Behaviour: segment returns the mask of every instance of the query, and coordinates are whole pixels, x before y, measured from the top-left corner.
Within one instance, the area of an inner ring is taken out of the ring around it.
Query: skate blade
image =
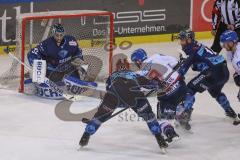
[[[78,146],[77,151],[82,151],[84,148],[84,146]]]
[[[193,133],[191,127],[190,129],[186,129],[186,126],[182,125],[178,122],[175,123],[175,128],[178,128],[184,131],[185,132],[189,133]]]
[[[77,148],[77,151],[80,151],[84,148],[81,146]]]
[[[235,126],[240,124],[240,121],[235,121],[234,120],[233,125],[235,125]]]
[[[180,141],[182,139],[179,137],[174,137],[172,140],[172,142],[168,142],[170,148]]]
[[[160,153],[164,155],[168,153],[167,152],[166,148],[160,148]]]
[[[182,139],[178,136],[179,137],[175,137],[171,140],[173,140],[173,142],[176,142],[181,140]]]
[[[195,133],[191,130],[193,129],[188,130],[183,127],[184,126],[179,125],[177,129],[177,130],[179,133],[188,134],[192,134]]]
[[[238,118],[237,118],[233,121],[233,125],[239,125],[240,123],[240,119]]]
[[[226,116],[224,119],[224,121],[228,122],[234,125],[239,125],[240,124],[240,120],[237,116],[237,118],[233,118]]]

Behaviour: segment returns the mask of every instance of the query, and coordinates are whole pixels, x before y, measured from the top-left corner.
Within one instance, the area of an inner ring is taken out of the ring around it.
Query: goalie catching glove
[[[75,67],[77,68],[81,67],[82,63],[83,65],[83,60],[80,58],[75,58],[75,59],[71,61],[71,64]]]

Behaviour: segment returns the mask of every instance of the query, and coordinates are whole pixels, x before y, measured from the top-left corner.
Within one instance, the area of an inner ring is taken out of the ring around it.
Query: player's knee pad
[[[101,121],[97,120],[98,119],[94,119],[89,122],[88,123],[85,129],[85,132],[90,133],[88,134],[93,135],[97,130],[100,126],[101,125]]]
[[[147,124],[152,134],[156,135],[157,134],[161,133],[161,131],[162,133],[161,128],[157,120],[155,118],[154,120],[147,122]]]
[[[118,99],[114,94],[107,92],[104,96],[102,103],[101,103],[100,107],[105,108],[105,110],[113,110],[117,107],[119,103]]]
[[[96,114],[94,116],[96,119],[97,117],[99,121],[103,122],[111,116],[111,115],[114,111],[118,105],[119,103],[118,104],[118,99],[112,94],[108,92],[107,92],[104,97],[103,100],[98,108],[98,110]]]
[[[139,103],[139,99],[137,102],[137,105],[136,106],[132,108],[138,115],[140,117],[142,117],[145,121],[149,121],[147,120],[155,118],[155,114],[154,114],[150,105],[148,102],[148,101],[143,100],[142,102],[141,99]]]
[[[216,98],[217,102],[224,108],[222,109],[226,109],[224,110],[228,109],[230,106],[230,104],[225,94],[223,93],[219,94]]]
[[[239,87],[240,87],[240,74],[239,76],[236,72],[233,76],[235,84]]]
[[[185,109],[191,109],[195,101],[195,99],[194,95],[193,95],[189,93],[187,93],[184,101],[184,105],[183,103]]]
[[[173,104],[169,103],[163,103],[159,102],[158,104],[159,104],[157,108],[158,108],[158,118],[161,119],[174,119],[175,115],[176,108]]]

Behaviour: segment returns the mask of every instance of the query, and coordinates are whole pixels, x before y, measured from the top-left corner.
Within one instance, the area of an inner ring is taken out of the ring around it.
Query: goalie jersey
[[[34,48],[28,53],[27,57],[30,65],[32,66],[34,58],[35,59],[41,59],[46,60],[47,64],[47,70],[49,71],[53,71],[62,72],[70,68],[71,64],[70,63],[72,58],[76,58],[78,57],[82,59],[83,59],[82,52],[82,51],[78,46],[78,44],[76,40],[73,36],[65,35],[61,44],[58,46],[54,37],[50,37],[47,39],[41,42],[38,46]]]

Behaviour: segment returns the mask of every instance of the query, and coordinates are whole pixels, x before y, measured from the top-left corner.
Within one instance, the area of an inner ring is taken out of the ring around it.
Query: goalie
[[[27,56],[30,65],[34,67],[35,63],[33,61],[40,60],[46,61],[46,67],[41,66],[46,72],[46,77],[60,86],[64,86],[66,82],[72,86],[72,84],[86,84],[86,80],[88,81],[89,79],[85,70],[81,66],[84,62],[82,51],[79,47],[77,42],[74,37],[69,35],[65,35],[64,27],[60,24],[54,24],[52,27],[52,36],[43,41],[37,46],[30,51]],[[57,99],[62,98],[62,95],[60,95],[56,92],[52,90],[44,83],[37,84],[33,83],[34,87],[36,87],[35,94],[41,97]],[[26,84],[32,84],[30,79],[25,80],[25,86],[30,86]],[[96,86],[96,83],[92,82],[87,82],[87,85]],[[33,68],[33,75],[37,73],[35,72]],[[68,86],[67,89],[71,90]],[[32,86],[28,88],[32,88]],[[90,79],[93,80],[95,79]]]

